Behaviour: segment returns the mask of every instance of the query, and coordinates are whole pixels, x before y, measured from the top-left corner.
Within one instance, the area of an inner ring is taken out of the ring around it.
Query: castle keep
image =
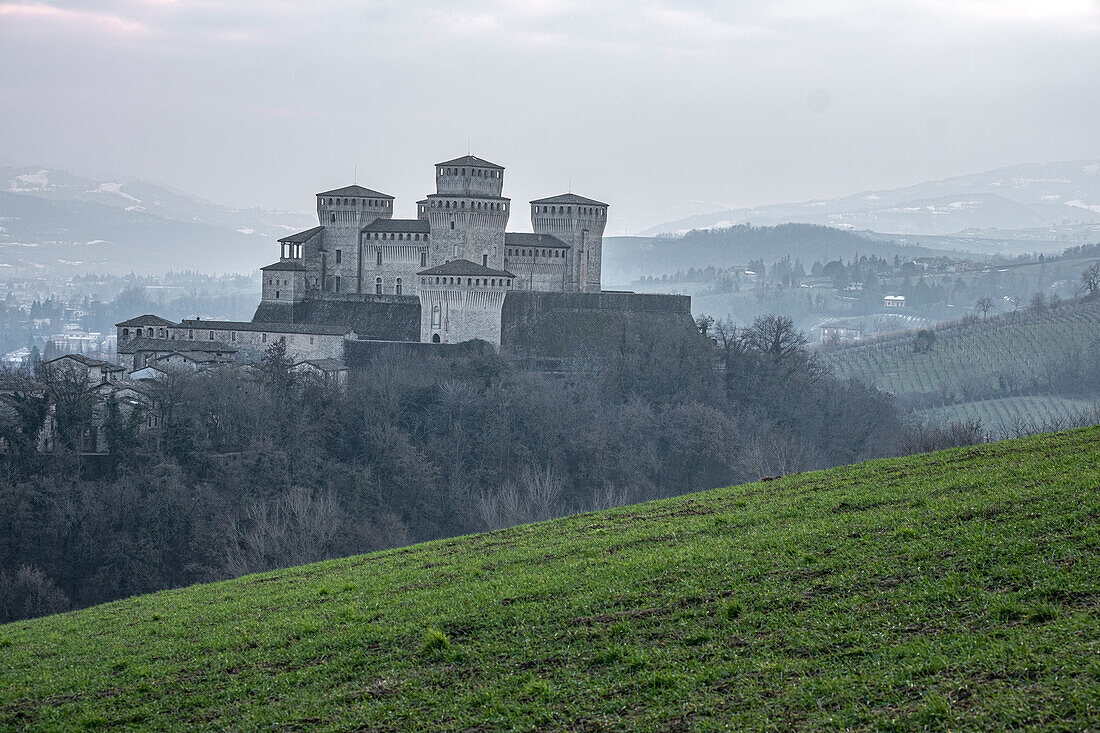
[[[531,233],[506,232],[512,201],[503,196],[504,167],[470,155],[434,165],[435,191],[416,203],[417,219],[393,219],[394,197],[356,184],[316,194],[317,226],[279,240],[279,261],[262,268],[262,300],[250,323],[185,321],[178,324],[149,315],[118,324],[119,360],[135,370],[176,353],[200,359],[250,360],[275,340],[284,341],[290,354],[300,359],[339,358],[334,342],[417,342],[427,344],[455,344],[478,339],[507,350],[538,351],[538,326],[548,318],[560,324],[571,316],[591,321],[584,313],[652,313],[690,322],[690,300],[685,296],[646,296],[601,291],[602,244],[609,204],[570,193],[530,201]],[[553,293],[561,296],[550,300],[540,296]]]

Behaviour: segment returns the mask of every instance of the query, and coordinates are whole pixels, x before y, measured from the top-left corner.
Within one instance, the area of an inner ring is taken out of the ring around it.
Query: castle
[[[133,370],[160,364],[202,364],[253,360],[276,340],[286,343],[288,354],[303,360],[339,360],[345,357],[350,342],[452,344],[478,340],[525,355],[555,356],[569,345],[543,350],[546,340],[567,341],[538,335],[578,316],[585,329],[595,323],[623,321],[624,314],[655,313],[690,321],[690,299],[685,296],[642,295],[601,290],[603,238],[609,204],[570,193],[530,201],[532,233],[506,232],[512,201],[503,196],[504,167],[470,155],[434,165],[435,191],[416,203],[417,219],[393,219],[394,197],[355,184],[315,195],[318,226],[279,239],[280,261],[262,268],[262,299],[251,322],[185,320],[177,323],[149,314],[117,324],[119,362]]]

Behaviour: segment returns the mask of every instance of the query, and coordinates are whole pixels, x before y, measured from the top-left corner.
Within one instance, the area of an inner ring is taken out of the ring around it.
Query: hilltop
[[[900,459],[884,460],[253,576],[121,601],[79,612],[0,626],[0,726],[57,730],[117,726],[163,729],[287,728],[668,730],[857,728],[882,730],[1043,728],[1086,729],[1100,726],[1100,490],[1100,427]]]
[[[834,199],[779,204],[723,211],[660,224],[642,233],[655,234],[719,227],[750,221],[759,225],[799,222],[899,234],[948,235],[959,233],[967,235],[952,241],[951,248],[961,247],[970,239],[1016,240],[1018,231],[1035,247],[1039,244],[1064,246],[1064,235],[1094,237],[1100,220],[1100,159],[1035,164],[1024,164],[891,189],[867,191]],[[980,241],[968,243],[981,249]]]
[[[1070,302],[1053,311],[1008,313],[983,320],[973,318],[934,327],[935,340],[930,351],[920,354],[914,347],[915,332],[909,331],[820,353],[837,377],[854,379],[894,394],[905,409],[937,410],[936,415],[950,417],[977,417],[991,425],[1015,418],[1019,410],[1004,400],[1054,395],[1061,399],[1042,401],[1042,414],[1061,418],[1100,396],[1100,386],[1090,377],[1100,365],[1100,300]]]

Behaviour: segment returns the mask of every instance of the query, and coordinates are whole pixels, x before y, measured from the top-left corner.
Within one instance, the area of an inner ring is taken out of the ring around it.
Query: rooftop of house
[[[566,204],[596,206],[607,207],[609,204],[581,196],[571,193],[568,193],[530,201],[531,204]]]
[[[263,271],[305,271],[306,267],[298,261],[294,260],[285,260],[260,268]]]
[[[430,233],[430,224],[428,220],[424,219],[383,219],[379,218],[361,229],[362,232],[408,233]]]
[[[419,272],[418,275],[448,275],[478,277],[492,277],[515,278],[515,275],[507,271],[494,269],[463,259],[457,259]]]
[[[318,226],[301,231],[278,240],[279,242],[292,243],[302,243],[307,241],[315,236],[324,230],[324,226]]]
[[[455,159],[435,164],[438,166],[460,166],[488,168],[504,170],[504,167],[490,162],[472,155],[467,155]]]
[[[568,248],[572,246],[552,235],[546,234],[518,233],[505,233],[505,243],[507,246],[530,247],[545,247]]]
[[[393,199],[394,197],[377,191],[360,186],[356,184],[316,194],[316,196],[350,197],[371,198]]]
[[[353,333],[353,329],[342,326],[332,326],[308,324],[274,323],[264,323],[229,321],[208,321],[184,319],[178,326],[190,329],[229,330],[263,332],[278,334],[335,335],[345,335]]]
[[[146,314],[115,324],[118,327],[157,326],[173,326],[177,325],[176,323],[152,314]]]

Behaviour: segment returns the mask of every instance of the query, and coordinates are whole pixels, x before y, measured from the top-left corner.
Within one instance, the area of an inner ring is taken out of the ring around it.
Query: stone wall
[[[286,339],[287,353],[294,361],[313,358],[327,358],[342,359],[345,335],[306,333],[296,331],[293,324],[286,324],[284,329],[279,328],[280,324],[263,324],[264,330],[244,329],[240,323],[211,321],[194,322],[186,322],[178,327],[172,327],[170,339],[176,340],[172,346],[175,350],[187,351],[188,341],[205,342],[219,341],[237,347],[237,362],[246,362],[259,360],[270,346],[279,340]],[[261,324],[243,324],[254,327]]]
[[[613,348],[626,334],[661,328],[694,328],[689,296],[624,293],[618,292],[578,293],[555,293],[510,291],[503,305],[502,316],[501,351],[521,358],[569,358]]]
[[[422,360],[440,356],[456,356],[471,355],[493,350],[491,345],[483,341],[471,341],[455,344],[439,344],[415,342],[400,342],[357,340],[348,340],[345,345],[344,362],[352,372],[361,372],[369,368],[371,364],[392,359],[403,359],[410,358]]]
[[[474,339],[480,339],[499,347],[501,335],[501,310],[507,292],[506,288],[449,285],[421,285],[420,295],[421,307],[420,341],[427,342],[456,343]]]
[[[337,294],[329,293],[312,293],[310,300],[290,306],[261,303],[253,318],[255,323],[286,323],[341,326],[353,329],[360,338],[393,341],[420,341],[420,300],[415,296]]]

